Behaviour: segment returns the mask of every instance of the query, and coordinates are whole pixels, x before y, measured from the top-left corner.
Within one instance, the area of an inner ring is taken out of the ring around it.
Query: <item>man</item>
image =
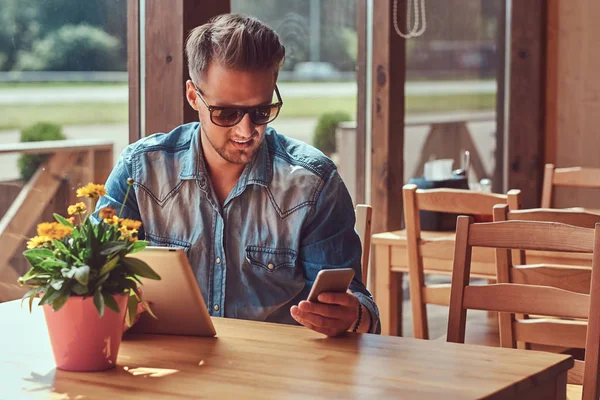
[[[212,315],[283,323],[298,323],[330,337],[349,331],[380,333],[377,306],[361,281],[360,240],[354,229],[354,212],[351,198],[333,163],[314,147],[280,135],[266,125],[277,117],[283,103],[276,85],[279,68],[285,58],[285,50],[275,32],[254,18],[227,13],[192,31],[185,45],[191,79],[186,82],[186,97],[191,107],[198,111],[200,123],[185,124],[166,134],[154,134],[125,148],[106,184],[107,195],[98,203],[98,209],[109,205],[119,210],[127,188],[126,179],[132,177],[135,183],[122,216],[143,221],[139,236],[154,245],[184,247],[203,295]],[[305,301],[318,272],[323,268],[349,268],[355,269],[355,277],[347,293],[326,293],[319,296],[319,304]]]

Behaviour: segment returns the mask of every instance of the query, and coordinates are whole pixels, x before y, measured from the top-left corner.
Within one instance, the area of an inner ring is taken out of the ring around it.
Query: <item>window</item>
[[[23,141],[30,142],[61,139],[103,139],[114,143],[113,158],[107,161],[111,166],[128,142],[127,31],[127,0],[98,0],[94,1],[64,0],[43,1],[33,0],[0,0],[0,106],[0,146],[10,146]],[[29,268],[21,254],[27,238],[33,235],[38,222],[51,221],[53,212],[65,213],[74,186],[84,183],[94,172],[86,170],[83,161],[73,166],[63,166],[65,179],[55,191],[51,184],[44,186],[49,190],[33,190],[28,196],[40,196],[38,206],[30,211],[42,213],[31,227],[12,224],[13,231],[0,231],[0,246],[6,254],[0,258],[0,301],[15,297],[16,278]],[[0,217],[4,216],[25,184],[31,179],[43,160],[39,155],[12,154],[0,155]],[[16,235],[23,239],[18,243],[10,238]],[[43,210],[38,210],[40,204],[50,204]],[[98,153],[98,157],[109,156],[105,153]]]

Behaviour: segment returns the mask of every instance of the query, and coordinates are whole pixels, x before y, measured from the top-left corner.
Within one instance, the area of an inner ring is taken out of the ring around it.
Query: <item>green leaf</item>
[[[21,304],[22,307],[23,301],[27,298],[29,298],[29,305],[30,313],[32,310],[32,306],[34,299],[39,291],[39,288],[34,288],[25,293],[26,294],[22,297]]]
[[[84,265],[79,267],[75,267],[76,269],[76,273],[75,271],[74,277],[78,283],[84,286],[85,286],[89,283],[90,268],[88,265]]]
[[[66,302],[69,298],[69,296],[67,295],[60,295],[53,301],[52,306],[54,311],[58,311]]]
[[[53,214],[53,215],[56,220],[61,224],[65,226],[68,226],[73,228],[74,226],[72,223],[60,215],[56,213]]]
[[[35,248],[37,249],[33,249],[27,250],[23,253],[24,256],[29,257],[33,257],[44,258],[53,257],[53,251],[49,249]]]
[[[101,269],[99,275],[101,276],[107,274],[111,271],[116,268],[121,257],[117,256],[111,259],[112,260],[107,261]]]
[[[73,266],[69,269],[65,268],[61,269],[62,276],[69,279],[73,279],[77,271],[77,267]]]
[[[54,267],[58,267],[63,268],[68,267],[68,263],[64,261],[57,259],[53,258],[49,258],[42,261],[39,265],[40,267],[46,269]]]
[[[61,290],[64,283],[65,282],[64,279],[55,279],[50,282],[50,286],[54,289],[58,291]]]
[[[127,309],[126,318],[127,326],[130,327],[132,326],[136,316],[137,312],[137,306],[139,303],[133,291],[130,294],[127,305]]]
[[[144,241],[138,240],[139,241],[135,242],[131,251],[130,254],[136,253],[143,250],[147,247],[149,243],[148,241]]]
[[[103,244],[100,248],[100,252],[99,254],[103,256],[108,256],[114,253],[118,252],[122,250],[126,247],[127,243],[127,242],[120,241],[122,242],[115,241],[111,241],[113,242],[108,242]]]
[[[48,287],[46,291],[39,304],[41,305],[46,304],[52,304],[55,299],[60,296],[60,292],[51,287]]]
[[[98,289],[94,292],[93,301],[95,306],[99,313],[100,317],[102,317],[104,313],[104,304],[105,306],[103,295],[102,297],[100,289]]]
[[[124,257],[123,260],[124,263],[128,268],[131,272],[142,277],[155,280],[161,280],[161,277],[154,271],[144,262],[138,259],[130,257]]]
[[[119,309],[118,305],[113,296],[113,295],[105,293],[101,293],[105,304],[108,308],[117,313],[119,313]]]
[[[26,274],[21,277],[20,277],[18,281],[21,283],[25,283],[29,280],[35,278],[39,272],[35,270],[37,269],[31,268]]]
[[[133,290],[137,295],[141,301],[141,302],[146,310],[154,319],[158,319],[154,313],[152,311],[149,305],[143,298],[142,294],[139,290],[137,286],[132,288],[134,289]]]
[[[54,239],[53,238],[53,243],[55,247],[65,255],[68,255],[70,252],[64,243],[58,240]]]
[[[30,263],[32,267],[40,267],[40,264],[47,258],[54,257],[54,253],[48,249],[31,249],[22,253]]]
[[[87,285],[81,285],[80,283],[76,282],[72,285],[72,288],[71,288],[74,293],[78,295],[84,295],[88,293],[89,291],[89,289]]]

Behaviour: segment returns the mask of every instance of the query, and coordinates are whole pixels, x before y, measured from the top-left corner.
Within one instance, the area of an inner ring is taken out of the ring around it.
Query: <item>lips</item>
[[[251,147],[254,141],[254,137],[251,138],[245,141],[239,141],[231,139],[229,141],[236,149],[240,149],[241,150],[246,149]]]

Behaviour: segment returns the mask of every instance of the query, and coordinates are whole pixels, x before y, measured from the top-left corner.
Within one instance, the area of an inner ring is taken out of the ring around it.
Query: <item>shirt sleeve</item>
[[[335,168],[324,183],[312,212],[303,227],[299,260],[304,269],[307,285],[312,286],[320,269],[351,268],[356,272],[349,289],[369,312],[371,319],[370,333],[380,333],[379,312],[376,304],[362,281],[361,264],[361,246],[360,239],[355,229],[355,213],[351,198],[346,187]]]
[[[98,211],[103,208],[107,207],[111,207],[115,209],[118,215],[122,211],[121,217],[142,221],[136,197],[136,182],[127,193],[128,188],[127,179],[131,178],[135,180],[132,169],[132,158],[133,154],[132,147],[130,146],[123,151],[105,184],[106,195],[100,198],[96,206],[93,218],[98,222]],[[145,236],[143,225],[138,232],[138,237],[143,240]],[[127,197],[126,204],[123,203],[127,194]]]

